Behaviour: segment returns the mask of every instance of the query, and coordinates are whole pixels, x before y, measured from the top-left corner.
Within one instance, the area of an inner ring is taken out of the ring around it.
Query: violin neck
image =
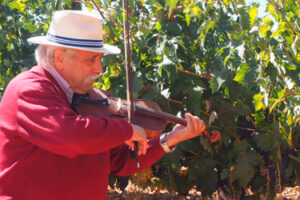
[[[186,125],[187,123],[185,119],[175,116],[174,115],[159,111],[154,110],[137,105],[135,105],[135,109],[134,112],[138,114],[146,114],[152,116],[156,118],[159,118],[164,120],[168,122],[178,123],[179,124]]]

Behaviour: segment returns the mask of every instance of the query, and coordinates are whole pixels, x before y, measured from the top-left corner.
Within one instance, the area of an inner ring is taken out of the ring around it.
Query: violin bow
[[[127,96],[128,116],[128,121],[131,123],[135,122],[134,121],[134,104],[133,100],[132,83],[132,76],[131,59],[130,46],[129,27],[129,21],[128,17],[129,15],[128,0],[126,0],[126,9],[125,8],[125,4],[124,0],[122,0],[123,12],[123,24],[124,44],[125,59],[126,77],[126,86]],[[140,165],[138,157],[138,147],[137,142],[134,142],[135,146],[134,154],[132,157],[136,159],[138,169]],[[125,11],[125,9],[126,10],[126,14]]]

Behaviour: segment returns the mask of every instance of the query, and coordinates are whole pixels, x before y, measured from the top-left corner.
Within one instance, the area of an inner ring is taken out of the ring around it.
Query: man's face
[[[72,90],[77,93],[81,94],[85,93],[91,89],[94,82],[98,75],[102,73],[101,59],[103,54],[101,53],[95,53],[86,51],[78,50],[71,50],[57,49],[55,53],[55,68],[65,80],[69,83]]]

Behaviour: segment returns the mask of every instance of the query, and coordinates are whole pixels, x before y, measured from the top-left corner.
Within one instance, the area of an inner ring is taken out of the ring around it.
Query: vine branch
[[[226,129],[240,144],[241,142],[241,141],[238,136],[234,133],[233,132],[231,129],[227,128]]]
[[[101,16],[105,21],[108,21],[101,10],[100,9],[98,5],[96,4],[94,0],[91,0],[93,4],[94,5]],[[114,36],[111,30],[110,34],[112,41],[115,42]],[[113,25],[117,26],[116,22],[111,18],[111,21],[115,24]]]
[[[91,0],[93,4],[96,8],[101,16],[101,17],[107,21],[107,20],[104,15],[102,11],[101,11],[99,7],[95,2],[94,0]]]
[[[296,31],[295,30],[287,19],[285,17],[285,22],[288,24],[292,31],[295,36],[297,35]],[[276,9],[275,3],[274,3],[269,0],[268,0],[269,4],[273,5]],[[279,11],[282,15],[282,10],[280,9],[279,10]]]
[[[208,75],[203,75],[191,72],[187,70],[184,70],[180,68],[177,66],[176,65],[176,69],[184,73],[185,73],[196,76],[207,79],[212,79],[212,76]]]
[[[181,9],[185,7],[185,5],[181,5],[177,6],[173,9],[172,10],[169,19],[168,17],[168,21],[173,21],[174,19],[174,12],[177,10]]]
[[[252,124],[255,128],[256,130],[257,127],[255,122],[252,116],[250,114],[248,115],[250,120]],[[255,130],[254,129],[254,131],[255,131]]]

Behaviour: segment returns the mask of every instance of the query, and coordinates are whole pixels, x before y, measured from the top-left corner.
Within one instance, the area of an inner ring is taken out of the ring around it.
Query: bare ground
[[[216,192],[210,197],[206,198],[201,197],[201,192],[194,190],[190,191],[188,196],[181,196],[177,194],[168,193],[167,191],[163,190],[158,190],[154,192],[147,189],[143,190],[141,190],[129,184],[125,190],[126,191],[108,189],[108,192],[107,196],[107,200],[229,200],[229,199],[225,197],[222,193]],[[275,200],[300,200],[300,186],[298,186],[293,188],[289,187],[285,188],[284,189],[281,194],[277,194]]]

